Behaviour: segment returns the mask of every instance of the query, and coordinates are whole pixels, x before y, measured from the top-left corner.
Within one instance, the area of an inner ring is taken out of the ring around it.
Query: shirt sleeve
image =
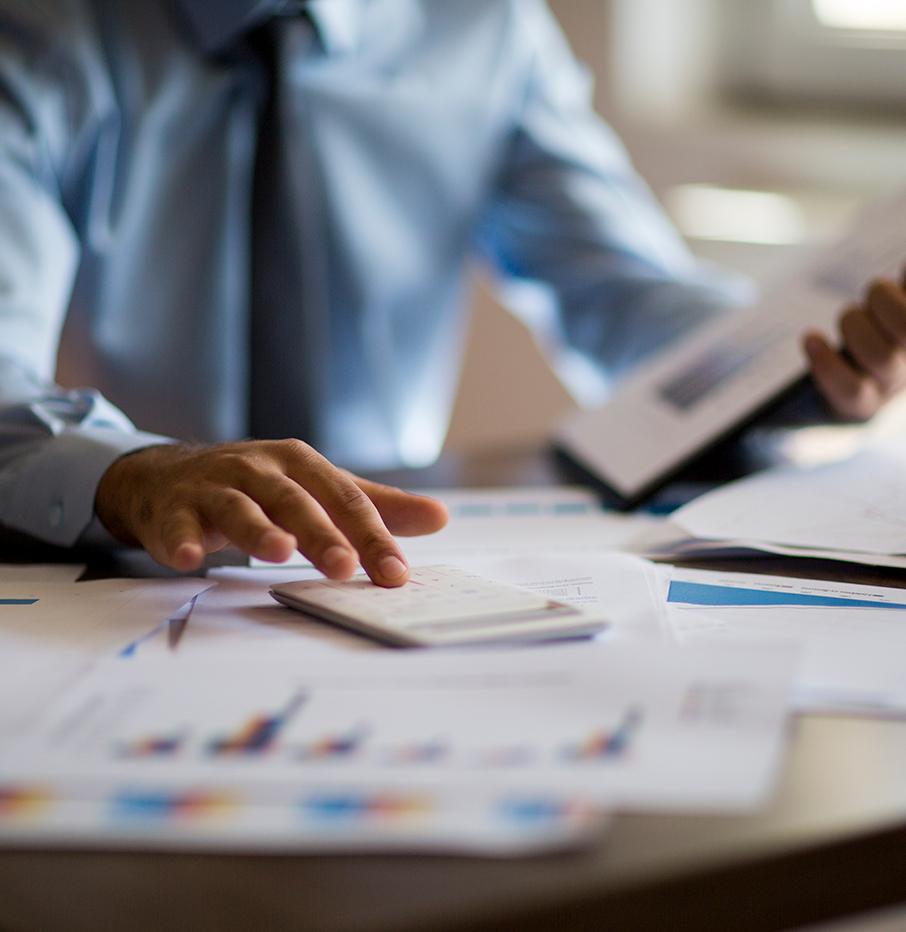
[[[63,23],[42,23],[44,6],[9,1],[0,12],[0,524],[57,545],[72,546],[92,523],[95,490],[106,468],[120,455],[167,439],[137,431],[126,416],[94,390],[65,390],[53,382],[59,338],[80,257],[78,237],[64,202],[64,176],[69,164],[69,154],[78,148],[76,128],[87,109],[86,79],[77,61],[61,50],[76,47]]]
[[[479,230],[479,249],[506,278],[533,285],[531,292],[542,297],[558,342],[589,359],[605,387],[647,355],[663,347],[715,313],[750,301],[754,292],[748,282],[712,268],[694,259],[632,166],[620,142],[593,110],[590,79],[574,58],[556,22],[542,0],[523,1],[514,15],[514,29],[524,61],[522,95],[487,214]]]

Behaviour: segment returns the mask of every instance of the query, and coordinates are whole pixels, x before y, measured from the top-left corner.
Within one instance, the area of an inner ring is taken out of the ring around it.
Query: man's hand
[[[868,420],[892,397],[906,387],[906,277],[902,284],[882,278],[871,284],[862,303],[846,308],[839,320],[843,352],[835,350],[822,334],[810,331],[803,336],[803,347],[809,361],[813,378],[820,392],[838,416],[853,420]]]
[[[159,563],[184,572],[199,568],[206,554],[233,545],[246,553],[273,562],[286,561],[297,548],[325,575],[336,580],[350,577],[359,561],[375,584],[397,587],[407,580],[407,564],[391,534],[414,535],[436,532],[447,522],[446,508],[439,502],[361,479],[337,468],[309,446],[296,440],[237,443],[206,447],[156,446],[123,456],[109,467],[98,487],[95,509],[104,526],[123,543],[142,545]]]

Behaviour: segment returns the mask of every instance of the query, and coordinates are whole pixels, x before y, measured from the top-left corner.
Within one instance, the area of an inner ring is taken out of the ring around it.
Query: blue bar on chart
[[[207,745],[208,754],[212,756],[237,755],[249,756],[265,753],[274,746],[280,733],[304,703],[307,697],[304,693],[300,692],[294,695],[284,708],[279,713],[272,715],[256,715],[243,725],[233,734],[211,740]]]
[[[773,588],[763,589],[712,584],[680,580],[675,580],[670,583],[666,602],[706,606],[807,606],[906,609],[906,603],[810,594]]]

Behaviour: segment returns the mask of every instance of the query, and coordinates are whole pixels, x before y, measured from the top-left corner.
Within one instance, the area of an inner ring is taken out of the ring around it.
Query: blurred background
[[[862,202],[906,184],[906,4],[901,0],[549,0],[575,50],[596,77],[596,107],[621,136],[636,164],[695,252],[766,282],[778,277],[806,251],[836,236]],[[446,447],[460,453],[525,447],[538,443],[575,403],[550,369],[524,327],[500,307],[476,273],[468,353]],[[506,380],[502,379],[498,360],[505,351],[508,364]]]

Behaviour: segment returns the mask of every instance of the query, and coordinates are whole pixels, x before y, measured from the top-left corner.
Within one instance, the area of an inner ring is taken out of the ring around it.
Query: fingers
[[[449,517],[446,507],[440,502],[426,496],[410,493],[394,487],[381,484],[349,474],[351,479],[374,503],[384,523],[393,534],[401,536],[414,536],[433,533],[443,528],[446,524]]]
[[[207,551],[204,531],[196,513],[188,509],[176,512],[165,519],[160,529],[159,540],[150,542],[146,547],[156,561],[180,572],[188,572],[198,569],[202,564]]]
[[[841,318],[840,328],[844,346],[856,364],[878,383],[885,397],[889,397],[906,383],[906,353],[879,325],[871,305],[865,309],[857,307],[848,309]]]
[[[906,291],[894,282],[886,279],[879,279],[873,283],[869,290],[866,303],[869,312],[881,331],[891,343],[902,348],[906,347]]]
[[[877,411],[883,401],[881,386],[865,373],[860,372],[837,352],[821,334],[810,332],[803,338],[803,347],[810,364],[811,372],[819,390],[837,414],[847,419],[862,420],[869,418]]]
[[[346,578],[353,573],[359,560],[373,580],[382,585],[399,585],[408,577],[405,560],[391,534],[411,535],[429,533],[441,528],[447,521],[447,510],[440,502],[356,477],[344,470],[339,470],[309,447],[291,445],[287,469],[289,477],[268,476],[245,489],[263,508],[269,518],[295,536],[299,550],[330,578]]]
[[[833,409],[844,418],[863,420],[873,416],[887,400],[906,387],[906,288],[889,279],[878,279],[868,288],[863,304],[848,307],[841,316],[839,323],[843,352],[837,352],[819,333],[805,334],[803,344],[817,386]],[[906,271],[902,283],[906,287]]]
[[[226,487],[212,489],[201,497],[199,508],[205,524],[211,527],[239,549],[255,557],[272,562],[285,562],[296,548],[296,540],[292,535],[272,522],[263,511],[259,504],[238,489]]]
[[[376,584],[389,587],[402,585],[408,579],[408,566],[402,553],[384,523],[374,503],[344,471],[338,469],[309,446],[290,441],[287,447],[286,474],[312,495],[358,553],[362,565],[368,575]]]
[[[314,565],[329,578],[346,579],[354,573],[358,564],[358,557],[354,548],[315,499],[295,482],[283,475],[275,474],[251,489],[267,516],[277,525],[293,534],[297,543],[298,550],[311,560]]]
[[[207,448],[172,445],[149,448],[119,459],[105,473],[96,496],[96,508],[108,527],[118,528],[123,542],[140,542],[161,563],[181,571],[198,569],[206,554],[230,544],[251,555],[271,562],[284,562],[296,547],[330,578],[348,578],[360,562],[375,584],[398,587],[408,579],[408,566],[390,531],[409,535],[437,530],[446,522],[446,510],[440,503],[351,476],[299,440],[232,443]]]

